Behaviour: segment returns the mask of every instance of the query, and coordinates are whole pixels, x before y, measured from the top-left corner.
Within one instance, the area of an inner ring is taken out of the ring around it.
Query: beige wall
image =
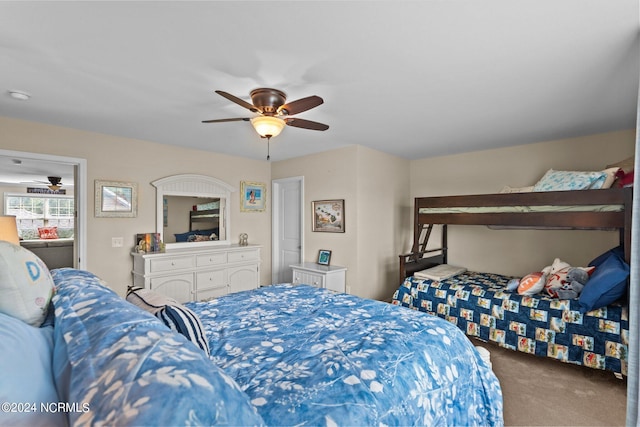
[[[272,179],[279,179],[298,176],[304,176],[304,240],[303,253],[304,261],[316,262],[319,249],[332,250],[331,264],[348,267],[346,278],[347,285],[354,290],[357,275],[355,266],[357,262],[357,235],[354,216],[357,212],[356,185],[357,174],[355,166],[357,157],[357,150],[355,146],[344,148],[272,163]],[[312,215],[311,204],[313,200],[345,199],[345,233],[312,232]]]
[[[398,273],[398,256],[411,239],[412,218],[406,214],[413,208],[410,199],[409,170],[409,160],[403,159],[361,146],[358,147],[357,213],[358,249],[356,265],[358,269],[358,289],[357,295],[369,298],[384,300],[390,299],[399,284]]]
[[[332,250],[331,264],[347,267],[347,282],[348,292],[359,296],[380,299],[389,299],[397,285],[397,256],[404,242],[401,237],[403,229],[407,227],[407,217],[409,189],[409,161],[360,146],[352,146],[345,148],[272,163],[272,179],[278,179],[304,175],[305,238],[304,247],[304,261],[316,261],[319,248]],[[326,199],[345,199],[345,233],[334,233],[312,232],[311,201]]]
[[[499,192],[505,185],[516,187],[533,185],[550,168],[558,170],[602,170],[609,164],[631,157],[634,152],[635,132],[630,130],[569,139],[531,144],[513,147],[448,156],[420,159],[411,162],[411,197]],[[618,244],[618,233],[606,231],[572,231],[492,230],[479,226],[450,226],[449,231],[449,263],[477,270],[516,275],[524,275],[550,264],[557,256],[575,266],[583,265],[600,253]]]
[[[42,153],[87,159],[88,192],[87,196],[87,268],[105,280],[117,293],[124,294],[127,285],[132,283],[130,273],[132,266],[130,251],[134,244],[135,233],[149,232],[155,230],[155,188],[149,183],[157,179],[176,174],[190,173],[207,175],[220,179],[239,189],[242,180],[270,183],[270,162],[248,159],[203,151],[186,149],[143,141],[0,117],[0,149]],[[136,218],[94,218],[93,183],[95,179],[134,182],[138,182],[138,214]],[[262,261],[261,284],[270,284],[270,238],[270,216],[268,212],[240,212],[238,190],[231,197],[231,240],[235,243],[240,232],[247,232],[251,238],[251,243],[262,245]],[[111,248],[111,237],[125,237],[125,248]]]
[[[0,117],[0,149],[34,152],[87,159],[88,193],[87,232],[87,268],[102,277],[121,295],[130,283],[131,258],[129,253],[136,233],[152,231],[155,227],[155,191],[149,182],[169,175],[191,173],[213,176],[229,183],[238,189],[242,180],[270,183],[271,179],[305,176],[305,260],[315,262],[319,248],[333,250],[331,264],[347,266],[347,286],[354,295],[387,300],[397,285],[398,254],[409,251],[411,244],[413,197],[423,196],[498,192],[504,185],[517,186],[532,185],[549,169],[597,170],[634,154],[635,131],[626,131],[449,156],[411,160],[402,159],[361,146],[352,146],[327,152],[272,163],[106,135]],[[617,233],[610,232],[506,230],[496,231],[481,227],[458,227],[450,230],[450,262],[478,270],[520,275],[539,269],[559,257],[575,265],[583,264],[599,253],[617,244]],[[138,218],[94,218],[93,183],[95,179],[138,182],[139,186]],[[271,204],[268,196],[265,212],[240,213],[237,190],[231,197],[231,239],[234,243],[239,233],[248,232],[251,243],[262,244],[262,285],[271,283]],[[311,231],[311,200],[345,199],[346,233],[315,233]],[[111,248],[111,237],[125,237],[125,248]]]

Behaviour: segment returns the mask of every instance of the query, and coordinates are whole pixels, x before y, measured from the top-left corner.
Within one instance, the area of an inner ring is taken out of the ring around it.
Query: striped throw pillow
[[[162,321],[170,329],[183,335],[201,349],[209,356],[209,346],[204,328],[199,318],[193,311],[179,303],[173,299],[145,288],[133,287],[128,289],[126,300],[152,314]]]
[[[205,332],[202,324],[198,316],[190,309],[182,305],[167,305],[155,313],[155,316],[171,329],[185,336],[200,348],[209,356],[209,348]]]

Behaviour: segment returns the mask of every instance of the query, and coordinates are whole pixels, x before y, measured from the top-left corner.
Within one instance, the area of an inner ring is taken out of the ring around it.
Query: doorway
[[[74,172],[74,204],[76,212],[75,214],[74,235],[74,267],[80,269],[86,269],[86,227],[87,196],[88,192],[87,183],[86,159],[29,152],[25,152],[6,150],[0,149],[0,157],[5,157],[18,160],[33,160],[46,163],[51,163],[51,165],[66,165],[72,167]]]
[[[304,176],[272,180],[272,283],[291,283],[293,278],[290,265],[300,263],[304,258],[303,250],[304,244]]]

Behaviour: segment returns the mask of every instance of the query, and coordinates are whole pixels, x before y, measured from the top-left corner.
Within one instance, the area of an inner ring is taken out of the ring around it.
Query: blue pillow
[[[6,412],[4,406],[0,414],[0,425],[20,425],[39,426],[68,425],[65,413],[58,411],[41,411],[41,404],[56,404],[60,400],[55,387],[52,371],[53,327],[49,326],[39,328],[30,325],[16,318],[0,313],[0,370],[2,377],[0,384],[0,402],[17,405]]]
[[[592,260],[587,266],[593,266],[597,267],[601,264],[607,259],[608,259],[611,254],[615,255],[624,260],[624,250],[622,246],[618,246],[618,247],[611,249]]]
[[[587,282],[579,298],[580,310],[583,313],[597,309],[608,305],[618,300],[625,294],[627,287],[627,281],[630,271],[629,266],[615,252],[611,252],[604,258],[598,257],[595,261],[598,263],[594,272]]]
[[[208,236],[214,233],[218,236],[219,230],[218,228],[214,228],[212,229],[202,230],[188,231],[190,232],[180,233],[174,234],[175,238],[176,238],[176,242],[188,242],[188,238],[193,235],[204,235]]]

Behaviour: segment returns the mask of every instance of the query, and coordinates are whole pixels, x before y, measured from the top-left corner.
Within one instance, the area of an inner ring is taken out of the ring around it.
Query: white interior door
[[[272,283],[292,283],[292,271],[289,265],[302,262],[303,257],[303,224],[304,206],[303,187],[304,181],[303,177],[292,177],[273,181],[273,188],[272,249]]]

